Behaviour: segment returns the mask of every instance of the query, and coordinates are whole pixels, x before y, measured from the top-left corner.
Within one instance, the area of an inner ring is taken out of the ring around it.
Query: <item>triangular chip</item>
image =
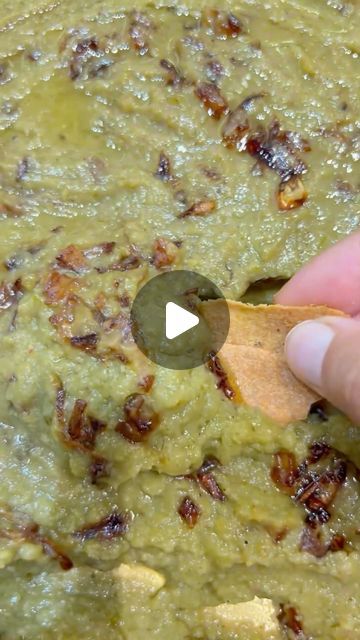
[[[224,305],[227,304],[230,314],[230,326],[227,340],[218,355],[221,364],[231,383],[236,386],[234,400],[260,409],[267,415],[276,421],[285,425],[292,421],[306,419],[311,405],[319,399],[318,395],[308,388],[293,375],[286,363],[284,355],[284,345],[286,336],[293,327],[303,321],[327,315],[343,316],[343,312],[323,306],[294,307],[278,305],[253,305],[232,301],[216,300],[202,303],[201,312],[215,335],[224,317]]]

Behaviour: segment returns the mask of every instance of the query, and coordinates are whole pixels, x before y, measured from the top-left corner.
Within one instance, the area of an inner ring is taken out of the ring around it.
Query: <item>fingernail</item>
[[[330,326],[323,322],[310,320],[302,323],[293,328],[287,336],[285,346],[285,354],[289,366],[295,375],[310,386],[321,389],[321,376],[323,363],[328,349],[335,335],[334,331]]]

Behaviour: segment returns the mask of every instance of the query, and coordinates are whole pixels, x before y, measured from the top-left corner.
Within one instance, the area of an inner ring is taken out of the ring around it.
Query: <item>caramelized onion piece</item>
[[[217,388],[221,390],[227,398],[232,400],[235,396],[235,392],[230,385],[227,375],[221,364],[219,359],[215,353],[211,353],[208,361],[206,365],[209,370],[214,374],[217,379]]]
[[[295,481],[298,477],[298,470],[294,454],[283,449],[276,452],[273,457],[273,464],[271,470],[271,479],[279,489],[287,493],[292,494]]]
[[[285,211],[301,207],[307,199],[308,194],[301,179],[297,176],[292,176],[291,178],[280,183],[277,196],[278,205],[280,210]]]
[[[104,273],[114,271],[127,271],[137,269],[141,264],[139,256],[133,254],[129,254],[131,255],[126,256],[118,261],[107,267],[100,267],[96,268],[98,273]]]
[[[218,88],[215,84],[203,82],[198,84],[195,90],[195,94],[203,104],[207,111],[209,115],[216,119],[220,119],[222,115],[226,114],[228,111],[228,104],[221,94]]]
[[[159,421],[158,415],[154,412],[146,397],[138,392],[129,396],[126,401],[124,407],[124,419],[119,421],[116,427],[116,431],[122,435],[127,440],[132,443],[137,443],[142,442],[147,439],[150,434],[155,430],[158,425]]]
[[[102,457],[97,455],[93,455],[89,470],[90,474],[91,483],[95,485],[102,479],[108,477],[109,475],[108,461]]]
[[[245,147],[246,137],[249,130],[249,122],[242,106],[241,105],[228,114],[222,129],[222,137],[224,142],[228,148],[237,148],[242,151]]]
[[[180,87],[185,82],[185,78],[175,66],[175,65],[166,59],[160,60],[160,65],[166,72],[166,84],[173,87]]]
[[[154,246],[152,260],[153,265],[158,269],[162,269],[171,266],[175,261],[178,251],[178,249],[174,243],[162,238],[160,238],[155,241]]]
[[[67,247],[56,257],[56,261],[59,266],[65,269],[80,273],[86,269],[87,265],[87,261],[83,253],[79,248],[72,244]]]
[[[279,622],[289,640],[293,640],[294,636],[298,640],[311,640],[304,634],[302,619],[298,611],[294,606],[290,605],[280,605],[280,611],[278,617]]]
[[[201,217],[206,216],[213,211],[216,207],[216,200],[203,200],[195,203],[189,208],[185,211],[179,214],[178,217],[183,218],[190,216],[199,216]]]
[[[187,524],[189,528],[193,528],[197,523],[201,512],[199,507],[192,501],[190,497],[185,496],[182,501],[178,508],[178,512],[183,521]]]
[[[138,386],[146,392],[150,391],[155,381],[155,376],[151,374],[147,374],[149,375],[146,375],[139,381]]]
[[[223,491],[217,482],[212,472],[219,464],[219,462],[214,456],[208,456],[204,461],[202,465],[195,475],[195,478],[201,487],[203,489],[214,499],[220,501],[225,501],[226,497]]]
[[[243,32],[243,25],[239,18],[236,17],[233,13],[229,13],[212,8],[206,8],[203,12],[202,17],[204,25],[210,28],[213,34],[219,37],[228,38],[234,38]]]
[[[129,526],[129,517],[127,513],[113,512],[98,522],[85,526],[74,533],[74,537],[84,542],[85,541],[93,539],[104,540],[111,540],[117,537],[122,537],[127,533]]]
[[[0,310],[6,310],[10,308],[19,301],[20,297],[23,295],[23,291],[21,279],[19,278],[13,283],[2,283],[0,286]]]
[[[64,274],[62,274],[57,271],[51,271],[44,285],[44,295],[46,304],[53,305],[64,301],[70,297],[73,293],[77,282],[72,278]]]
[[[69,339],[72,346],[81,350],[88,351],[92,351],[96,350],[96,348],[98,341],[98,336],[95,332],[80,336],[73,336]]]
[[[105,429],[106,427],[105,423],[93,417],[86,414],[87,402],[78,398],[75,402],[66,430],[65,435],[68,440],[86,450],[92,450],[95,445],[97,435]]]
[[[267,130],[260,127],[251,133],[247,140],[246,147],[247,152],[280,175],[283,183],[293,176],[297,176],[307,171],[307,167],[304,161],[298,156],[299,146],[297,134],[282,130],[278,121],[275,119]],[[301,150],[305,149],[303,144]]]

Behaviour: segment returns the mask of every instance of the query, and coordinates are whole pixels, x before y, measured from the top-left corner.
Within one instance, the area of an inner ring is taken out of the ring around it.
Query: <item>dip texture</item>
[[[0,10],[0,488],[0,637],[4,640],[141,640],[284,639],[340,640],[360,638],[359,505],[360,430],[327,405],[317,406],[306,420],[283,428],[256,410],[234,404],[215,373],[204,367],[178,372],[157,367],[142,357],[133,345],[129,324],[130,305],[141,285],[164,269],[192,269],[210,278],[228,298],[268,303],[280,280],[288,279],[305,261],[359,226],[359,2],[311,0],[143,2],[104,0],[2,0]]]

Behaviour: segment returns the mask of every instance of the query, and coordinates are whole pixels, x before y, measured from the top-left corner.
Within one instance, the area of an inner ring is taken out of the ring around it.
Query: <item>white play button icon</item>
[[[166,319],[165,326],[167,339],[171,340],[175,338],[198,325],[199,323],[199,317],[176,304],[172,302],[168,302],[166,305]]]

